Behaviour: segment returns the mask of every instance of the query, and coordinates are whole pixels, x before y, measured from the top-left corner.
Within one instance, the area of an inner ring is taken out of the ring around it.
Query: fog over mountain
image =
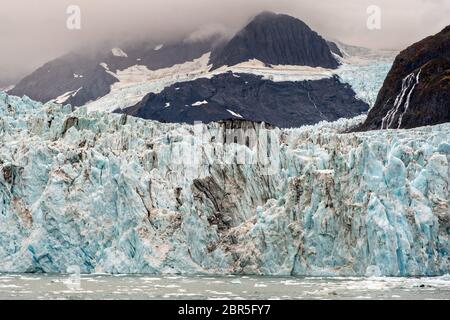
[[[13,82],[48,61],[68,51],[80,48],[93,48],[100,43],[138,40],[144,38],[165,41],[183,36],[191,31],[190,40],[196,40],[217,31],[230,36],[243,26],[254,16],[264,10],[286,13],[301,19],[324,36],[351,44],[375,48],[401,49],[427,36],[438,32],[449,23],[450,9],[450,0],[345,0],[332,2],[321,0],[230,0],[226,1],[212,0],[196,0],[192,1],[176,0],[131,0],[127,1],[111,0],[42,0],[35,4],[27,0],[3,0],[0,10],[0,38],[3,44],[0,53],[0,86]],[[81,9],[81,30],[68,30],[66,26],[68,16],[66,12],[68,5],[78,5]],[[366,25],[368,15],[366,11],[369,5],[378,5],[381,10],[381,30],[369,30]]]

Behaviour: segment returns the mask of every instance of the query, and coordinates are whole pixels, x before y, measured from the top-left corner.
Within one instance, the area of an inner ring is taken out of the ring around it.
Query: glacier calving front
[[[85,107],[72,112],[70,108],[51,103],[45,105],[0,93],[0,272],[66,272],[70,266],[79,266],[83,272],[132,273],[230,273],[276,275],[437,275],[449,272],[449,190],[450,124],[407,130],[391,130],[345,134],[341,132],[360,122],[361,118],[290,130],[273,129],[279,146],[279,163],[269,176],[256,165],[242,165],[234,161],[221,161],[216,155],[229,148],[245,152],[251,158],[254,152],[244,145],[220,143],[214,140],[201,146],[199,153],[204,162],[180,161],[198,140],[193,125],[163,124],[120,115],[95,112],[87,113]],[[220,135],[221,123],[202,126]]]

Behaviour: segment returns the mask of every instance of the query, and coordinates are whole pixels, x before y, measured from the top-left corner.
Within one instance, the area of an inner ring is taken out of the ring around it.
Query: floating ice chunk
[[[156,51],[162,50],[161,49],[165,46],[162,44],[157,45],[154,49]]]

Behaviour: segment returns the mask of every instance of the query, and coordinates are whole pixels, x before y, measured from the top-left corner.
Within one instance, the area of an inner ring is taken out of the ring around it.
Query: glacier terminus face
[[[122,115],[87,111],[85,106],[72,112],[71,107],[50,103],[44,104],[0,93],[0,272],[66,272],[69,267],[78,266],[83,273],[147,273],[293,275],[327,275],[422,276],[441,275],[449,272],[450,230],[449,198],[450,124],[407,130],[388,130],[357,133],[344,133],[363,121],[363,117],[295,129],[266,128],[263,124],[240,122],[187,125],[158,123]],[[232,135],[230,140],[227,132],[237,126],[268,133],[267,149]]]

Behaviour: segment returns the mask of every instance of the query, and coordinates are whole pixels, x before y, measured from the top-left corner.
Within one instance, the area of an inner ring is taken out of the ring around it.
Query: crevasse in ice
[[[164,124],[120,115],[95,112],[87,113],[85,107],[72,112],[70,107],[50,103],[46,105],[0,93],[0,272],[66,272],[70,266],[79,266],[83,272],[130,273],[229,273],[279,275],[437,275],[449,272],[449,190],[450,124],[407,130],[388,130],[359,133],[341,133],[362,121],[364,117],[290,130],[272,129],[278,148],[275,165],[268,171],[255,164],[242,164],[230,153],[228,158],[220,156],[228,149],[252,158],[255,152],[245,145],[219,142],[223,124],[196,125]],[[208,141],[199,143],[198,128],[214,133]],[[191,161],[193,146],[195,158],[202,161]]]

